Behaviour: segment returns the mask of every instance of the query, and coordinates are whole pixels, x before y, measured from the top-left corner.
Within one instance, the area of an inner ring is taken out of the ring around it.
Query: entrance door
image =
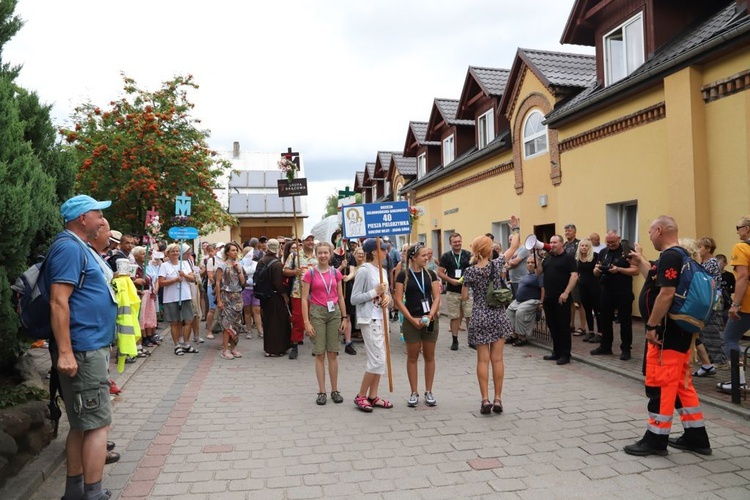
[[[538,240],[543,242],[548,243],[551,237],[555,235],[555,223],[551,224],[535,225],[534,228],[534,234]]]

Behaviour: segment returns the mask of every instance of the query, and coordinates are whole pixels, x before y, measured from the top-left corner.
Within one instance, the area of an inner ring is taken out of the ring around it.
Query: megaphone
[[[551,250],[551,246],[548,244],[538,240],[534,234],[530,234],[526,239],[524,243],[524,247],[528,250],[534,250],[532,249],[540,250],[544,249],[544,250],[549,252]]]

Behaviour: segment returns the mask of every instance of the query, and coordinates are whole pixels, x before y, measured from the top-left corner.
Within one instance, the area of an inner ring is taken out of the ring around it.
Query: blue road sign
[[[197,228],[189,227],[176,226],[169,229],[168,234],[170,238],[177,240],[190,240],[198,238],[199,234]]]
[[[408,202],[403,201],[395,202],[352,205],[348,205],[342,208],[342,213],[345,238],[358,238],[388,235],[409,234],[411,230],[411,226]]]

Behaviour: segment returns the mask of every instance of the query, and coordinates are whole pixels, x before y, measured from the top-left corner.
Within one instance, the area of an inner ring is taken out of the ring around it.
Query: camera
[[[611,263],[607,263],[605,264],[601,264],[600,267],[600,271],[603,273],[609,272],[611,270],[612,266],[612,264]]]

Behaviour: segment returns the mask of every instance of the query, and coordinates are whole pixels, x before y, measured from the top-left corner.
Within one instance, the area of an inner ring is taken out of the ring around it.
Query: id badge
[[[328,300],[327,303],[328,312],[334,312],[335,310],[335,303],[336,302]]]
[[[422,299],[421,303],[422,305],[423,313],[428,314],[430,311],[430,305],[428,300],[426,299]]]
[[[460,279],[462,275],[462,271],[460,269],[456,269],[455,272],[455,276],[453,276],[457,279]]]

